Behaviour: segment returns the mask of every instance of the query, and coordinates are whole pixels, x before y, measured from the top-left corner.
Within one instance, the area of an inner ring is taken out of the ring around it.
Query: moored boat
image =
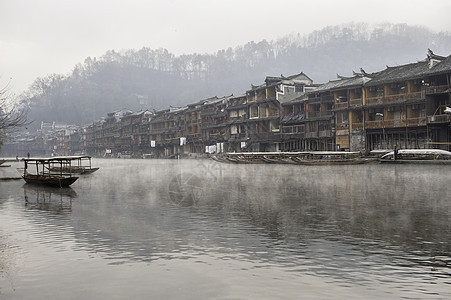
[[[359,152],[331,151],[310,151],[308,152],[252,152],[230,153],[225,153],[224,156],[228,162],[241,163],[245,164],[256,163],[287,164],[319,165],[348,164],[364,164],[372,161],[376,159],[362,158]]]
[[[56,187],[68,187],[78,179],[79,178],[74,176],[72,177],[64,177],[56,175],[39,175],[27,174],[23,176],[22,176],[26,183],[42,185]]]
[[[17,169],[26,183],[32,184],[49,186],[56,187],[66,187],[74,183],[78,178],[70,173],[66,174],[62,172],[62,165],[71,166],[71,161],[74,159],[70,157],[54,157],[50,158],[24,158],[24,168],[19,168]],[[60,172],[54,172],[50,170],[49,166],[59,164],[61,168]],[[34,164],[35,168],[30,166]]]
[[[298,164],[309,165],[339,165],[362,164],[370,162],[371,160],[366,158],[362,158],[359,152],[332,151],[312,151],[308,152],[303,152],[298,155],[290,158]]]
[[[65,159],[61,165],[58,160],[56,163],[51,163],[48,169],[53,172],[57,172],[78,174],[82,175],[83,174],[90,174],[98,170],[100,168],[93,168],[91,164],[91,157],[86,155],[80,156],[65,156],[66,160]]]
[[[451,152],[445,150],[437,149],[401,149],[392,151],[382,156],[379,160],[382,163],[411,164],[451,164]]]

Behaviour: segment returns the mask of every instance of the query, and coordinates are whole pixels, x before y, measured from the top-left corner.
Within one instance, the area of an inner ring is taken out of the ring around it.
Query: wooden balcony
[[[422,126],[426,125],[426,117],[415,117],[417,118],[399,119],[384,120],[370,121],[366,121],[365,123],[365,127],[366,129],[375,128],[394,128],[398,127],[415,126]],[[353,129],[355,129],[354,124],[353,125]]]
[[[416,92],[405,94],[401,94],[382,96],[374,97],[370,97],[366,98],[366,105],[385,104],[399,102],[410,100],[420,100],[425,98],[425,92],[423,91],[418,91],[420,92]]]
[[[445,114],[441,114],[443,115],[438,115],[428,116],[427,119],[427,123],[434,124],[443,123],[447,123],[451,122],[451,115]]]
[[[388,103],[399,102],[407,100],[407,94],[396,94],[394,95],[388,95],[383,97],[383,101],[384,103]]]
[[[335,103],[335,109],[337,110],[341,109],[345,109],[348,108],[348,102],[343,102],[339,103]]]
[[[407,121],[407,126],[425,126],[426,124],[426,117],[418,117],[416,118],[408,118]]]
[[[367,121],[365,122],[365,126],[367,129],[370,128],[383,128],[383,121],[381,120],[377,120],[375,121]]]
[[[447,85],[442,85],[438,86],[431,86],[426,88],[426,94],[430,95],[433,94],[438,94],[447,93],[449,89]]]
[[[353,106],[362,106],[363,104],[363,98],[354,98],[356,99],[351,99],[350,101],[350,105]]]
[[[352,123],[351,126],[352,130],[363,130],[364,128],[364,124],[363,122],[360,122],[356,123]]]
[[[425,99],[425,92],[423,91],[418,91],[420,92],[416,92],[408,93],[407,96],[407,100],[416,100]]]
[[[304,134],[304,130],[305,130],[304,126],[283,126],[282,129],[282,133],[285,134]]]
[[[386,128],[406,127],[406,120],[404,119],[394,119],[390,120],[385,120],[383,126]]]
[[[383,104],[384,102],[384,98],[383,96],[379,96],[377,97],[370,97],[366,98],[366,104],[368,105]]]

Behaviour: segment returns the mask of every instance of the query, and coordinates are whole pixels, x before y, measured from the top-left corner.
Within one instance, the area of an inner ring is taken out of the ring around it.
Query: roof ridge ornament
[[[441,61],[445,59],[446,59],[446,57],[435,54],[430,48],[428,48],[428,52],[427,56],[428,60],[434,59],[437,60]]]
[[[434,54],[432,50],[429,47],[428,50],[427,58],[429,65],[429,69],[430,69],[439,63],[446,58],[442,56]]]

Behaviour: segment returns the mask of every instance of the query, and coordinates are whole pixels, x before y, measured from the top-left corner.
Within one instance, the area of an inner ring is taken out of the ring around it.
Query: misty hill
[[[402,24],[386,24],[372,27],[367,24],[352,24],[330,27],[304,35],[288,35],[278,40],[270,41],[250,42],[242,46],[221,50],[213,54],[189,54],[177,56],[164,49],[143,48],[139,50],[109,51],[99,58],[88,58],[82,63],[76,65],[71,73],[67,75],[56,74],[35,80],[32,86],[20,97],[23,103],[30,107],[29,119],[35,120],[34,129],[43,121],[57,121],[83,125],[90,123],[117,109],[126,108],[133,110],[148,109],[164,109],[173,106],[180,106],[213,96],[236,95],[244,93],[253,84],[261,84],[267,76],[289,75],[304,72],[317,83],[323,83],[336,78],[336,74],[347,75],[362,68],[367,72],[382,70],[388,65],[392,66],[425,59],[428,47],[438,54],[448,55],[451,48],[451,32],[434,33],[424,27],[415,27]]]

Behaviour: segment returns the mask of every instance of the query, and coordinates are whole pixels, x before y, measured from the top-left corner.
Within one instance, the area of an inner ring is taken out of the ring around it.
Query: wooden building
[[[249,137],[248,132],[249,108],[246,95],[242,95],[238,96],[234,96],[229,99],[228,104],[226,108],[227,122],[227,129],[228,135],[227,134],[226,152],[240,152],[246,147],[246,143]]]
[[[445,114],[446,107],[450,107],[450,90],[451,56],[445,57],[437,56],[430,49],[426,60],[410,64],[393,67],[388,67],[382,71],[371,75],[371,79],[365,86],[364,110],[363,115],[366,140],[365,149],[370,150],[377,149],[408,148],[441,148],[449,151],[451,139],[449,114]]]
[[[171,107],[165,110],[135,112],[122,110],[111,113],[99,121],[84,127],[78,139],[79,147],[75,146],[77,138],[52,137],[58,148],[68,152],[80,151],[90,155],[109,156],[127,155],[133,157],[177,157],[208,152],[216,145],[215,151],[239,152],[248,151],[296,151],[329,150],[358,151],[368,154],[371,150],[401,148],[437,148],[451,150],[451,56],[445,57],[437,55],[430,51],[424,61],[387,68],[379,72],[367,73],[363,70],[348,77],[340,76],[336,79],[317,86],[304,72],[290,76],[266,77],[265,82],[246,91],[244,95],[207,98],[180,108]]]
[[[252,89],[246,92],[248,107],[247,137],[246,148],[250,151],[280,151],[281,131],[280,125],[281,113],[281,104],[297,98],[313,87],[313,82],[308,76],[302,73],[286,77],[267,77],[264,84],[257,86],[252,86]]]

